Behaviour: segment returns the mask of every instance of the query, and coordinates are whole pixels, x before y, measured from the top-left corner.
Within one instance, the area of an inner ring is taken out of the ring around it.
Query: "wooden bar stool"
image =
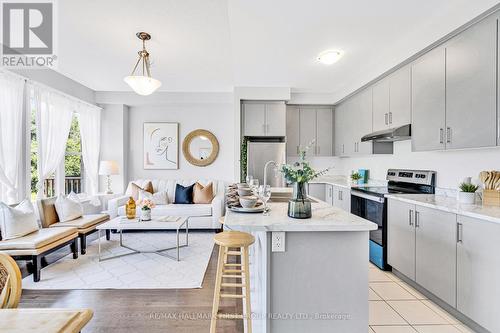
[[[212,313],[210,333],[216,333],[217,318],[234,319],[246,319],[247,323],[247,332],[252,333],[251,318],[250,293],[249,258],[248,249],[250,245],[254,243],[255,239],[251,234],[237,231],[226,231],[221,233],[216,234],[214,238],[215,243],[219,245],[219,250],[217,271]],[[219,314],[219,307],[221,298],[243,299],[245,303],[245,315],[225,314]],[[241,293],[231,293],[221,292],[221,288],[241,288]],[[241,259],[240,264],[234,263],[228,263],[227,256],[239,256]],[[222,281],[224,279],[235,279],[242,281],[239,283]]]

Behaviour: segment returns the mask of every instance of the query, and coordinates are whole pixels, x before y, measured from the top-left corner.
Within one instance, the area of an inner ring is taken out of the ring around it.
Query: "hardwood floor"
[[[209,332],[210,320],[216,271],[218,247],[215,245],[211,258],[201,289],[140,290],[24,290],[19,307],[28,308],[44,307],[67,308],[91,308],[94,312],[94,317],[82,332],[101,332],[112,333],[145,332],[150,333],[163,332],[190,333]],[[218,320],[217,333],[236,333],[243,332],[243,325],[241,320]],[[241,313],[241,300],[224,300],[222,311],[232,313]],[[48,263],[54,261],[68,253],[70,249],[57,252],[47,258]],[[22,267],[23,276],[27,275],[26,267]]]

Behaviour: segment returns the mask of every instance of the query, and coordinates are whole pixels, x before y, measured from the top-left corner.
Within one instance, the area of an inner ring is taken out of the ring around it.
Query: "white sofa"
[[[131,181],[142,188],[148,181],[152,182],[154,192],[166,191],[167,193],[169,204],[165,205],[158,205],[152,209],[152,216],[189,216],[189,229],[216,229],[220,228],[219,218],[224,215],[225,201],[225,189],[226,185],[223,181],[211,180],[191,180],[140,179]],[[186,187],[197,182],[205,186],[212,182],[215,196],[211,204],[174,204],[176,183]],[[127,191],[123,196],[113,199],[108,202],[108,214],[113,218],[119,216],[125,216],[125,205],[128,200],[130,195],[129,191],[130,182]],[[138,207],[137,216],[139,216],[140,212]]]

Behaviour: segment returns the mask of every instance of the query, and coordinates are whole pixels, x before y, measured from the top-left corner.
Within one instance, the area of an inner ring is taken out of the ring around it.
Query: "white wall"
[[[234,177],[233,171],[236,159],[234,152],[234,129],[233,104],[229,102],[219,103],[187,103],[165,104],[131,106],[129,112],[129,144],[128,175],[129,179],[146,178],[184,179],[209,178],[232,181]],[[143,170],[143,122],[179,122],[179,170]],[[217,137],[220,147],[219,154],[214,163],[206,167],[193,166],[187,162],[182,153],[182,141],[187,134],[196,129],[205,129],[211,132]]]
[[[459,183],[467,176],[471,176],[474,182],[478,181],[479,172],[485,170],[496,170],[500,169],[500,147],[466,150],[423,152],[411,152],[411,140],[394,143],[394,155],[377,155],[361,157],[337,158],[331,158],[337,161],[334,174],[348,175],[354,169],[364,168],[370,170],[370,179],[384,180],[388,168],[425,169],[437,171],[437,187],[444,188],[456,189]]]
[[[129,110],[128,106],[121,104],[100,104],[103,109],[101,121],[101,144],[100,161],[105,160],[112,160],[117,162],[119,166],[119,175],[111,175],[112,188],[115,193],[123,193],[128,183],[128,151],[129,137],[128,133],[129,129]],[[99,189],[101,193],[107,190],[106,176],[99,176]]]

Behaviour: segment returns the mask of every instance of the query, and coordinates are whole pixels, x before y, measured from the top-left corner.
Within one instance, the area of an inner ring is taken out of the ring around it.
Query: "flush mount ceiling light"
[[[151,35],[145,32],[139,32],[135,35],[142,40],[143,45],[143,49],[138,52],[139,57],[136,63],[130,76],[126,76],[124,80],[137,94],[146,96],[151,94],[155,91],[161,86],[161,82],[151,77],[150,63],[149,54],[145,47],[145,41],[151,39]],[[142,75],[136,74],[136,71],[140,63],[142,63]]]
[[[343,56],[344,52],[340,50],[327,50],[322,52],[321,52],[317,58],[318,61],[324,64],[329,65],[333,64],[336,62]]]

